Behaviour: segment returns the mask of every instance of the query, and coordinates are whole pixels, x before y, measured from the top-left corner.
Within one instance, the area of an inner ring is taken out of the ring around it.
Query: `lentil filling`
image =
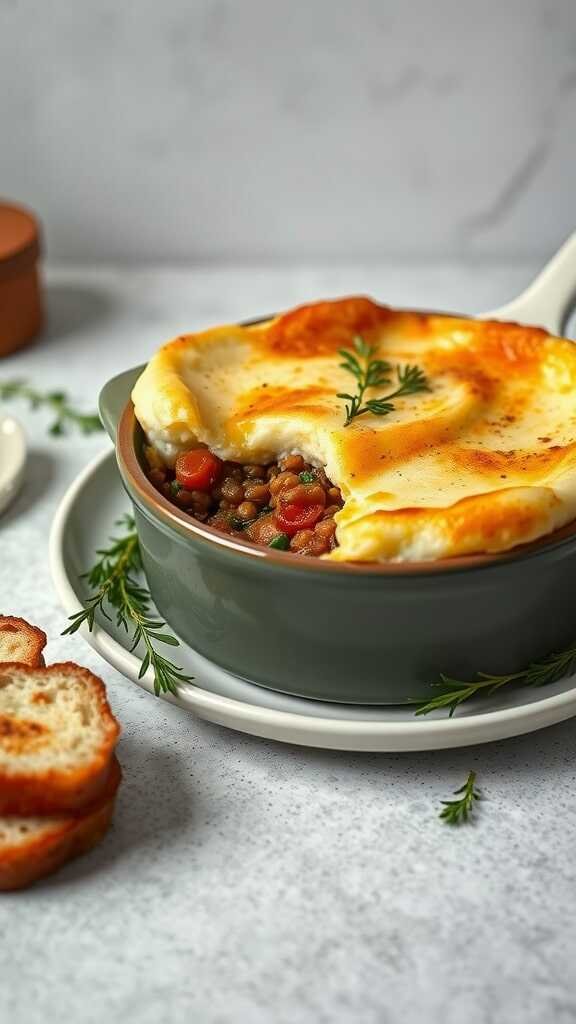
[[[341,491],[332,484],[321,467],[313,467],[299,455],[293,454],[269,465],[240,464],[219,459],[206,448],[193,449],[178,456],[174,470],[165,466],[153,448],[147,446],[145,453],[148,466],[147,477],[163,495],[194,518],[225,533],[259,545],[307,556],[317,557],[327,553],[336,546],[334,514],[343,507]]]

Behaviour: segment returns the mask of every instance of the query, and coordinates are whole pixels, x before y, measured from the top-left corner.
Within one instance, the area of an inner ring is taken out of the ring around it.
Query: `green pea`
[[[284,550],[288,550],[290,543],[290,538],[285,534],[278,534],[273,540],[269,542],[268,546],[273,549]]]

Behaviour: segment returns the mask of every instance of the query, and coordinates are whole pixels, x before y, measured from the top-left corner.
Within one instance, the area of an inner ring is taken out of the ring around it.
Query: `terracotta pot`
[[[40,251],[40,236],[38,223],[32,214],[21,207],[0,203],[0,356],[8,355],[31,341],[39,332],[43,323],[43,311],[38,266]]]

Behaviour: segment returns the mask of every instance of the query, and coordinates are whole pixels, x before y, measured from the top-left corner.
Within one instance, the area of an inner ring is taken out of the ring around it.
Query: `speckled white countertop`
[[[422,1024],[488,1024],[502,1022],[566,1024],[576,1019],[576,866],[576,721],[531,736],[469,750],[413,755],[350,755],[288,747],[225,731],[148,696],[108,667],[80,638],[60,638],[65,619],[51,586],[47,560],[47,537],[51,518],[64,490],[89,459],[109,443],[104,436],[50,440],[45,433],[46,417],[12,406],[27,427],[32,451],[26,489],[0,523],[0,577],[2,610],[25,616],[47,629],[49,660],[78,659],[103,676],[124,731],[119,749],[125,776],[113,830],[101,847],[28,892],[0,896],[0,1021],[4,1024],[117,1024],[159,1024],[184,1021],[196,1024]],[[413,265],[324,269],[206,268],[171,270],[55,269],[48,276],[51,326],[39,345],[0,363],[0,378],[25,376],[39,386],[64,386],[89,407],[106,378],[144,359],[162,339],[209,322],[266,313],[311,297],[362,290],[394,303],[478,311],[511,298],[531,276],[530,266]],[[452,831],[437,820],[437,807],[474,767],[486,798],[476,825]]]

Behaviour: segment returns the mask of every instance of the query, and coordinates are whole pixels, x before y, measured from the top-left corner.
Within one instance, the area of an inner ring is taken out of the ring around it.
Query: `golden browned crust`
[[[116,795],[121,779],[121,768],[114,755],[103,794],[100,799],[82,814],[47,819],[45,825],[35,822],[27,842],[12,846],[0,844],[0,891],[9,891],[23,888],[55,871],[71,859],[89,851],[103,838],[111,822],[114,809]]]
[[[47,642],[46,634],[39,628],[31,624],[22,618],[0,614],[0,663],[8,661],[13,662],[13,658],[6,659],[3,655],[2,646],[3,634],[18,634],[25,646],[25,653],[20,662],[34,668],[44,665],[42,652]]]
[[[296,451],[314,464],[321,464],[344,497],[344,507],[335,515],[337,547],[323,558],[338,562],[422,562],[508,551],[551,534],[576,518],[576,348],[572,342],[523,325],[390,309],[361,296],[309,304],[259,324],[226,326],[181,337],[159,349],[137,382],[132,394],[136,416],[157,456],[171,466],[180,452],[201,443],[225,460],[264,463]],[[379,394],[367,387],[368,398],[391,396],[406,367],[418,366],[428,381],[429,391],[396,396],[385,416],[369,408],[347,422],[342,397],[357,387],[338,353],[351,347],[359,334],[377,359],[388,363],[388,383]]]
[[[91,761],[73,769],[53,769],[35,773],[20,770],[16,757],[10,771],[0,768],[0,814],[19,815],[48,815],[72,812],[82,810],[100,797],[105,787],[109,775],[111,760],[120,731],[120,727],[111,710],[106,695],[105,684],[88,670],[70,662],[42,668],[27,669],[27,676],[37,673],[39,680],[51,675],[81,677],[85,684],[93,688],[98,704],[104,730],[103,741]],[[17,664],[0,664],[0,686],[13,670],[23,668]],[[19,723],[13,722],[14,727],[11,740],[19,734]],[[35,734],[30,741],[37,742],[38,738]],[[3,729],[9,728],[4,720]]]

